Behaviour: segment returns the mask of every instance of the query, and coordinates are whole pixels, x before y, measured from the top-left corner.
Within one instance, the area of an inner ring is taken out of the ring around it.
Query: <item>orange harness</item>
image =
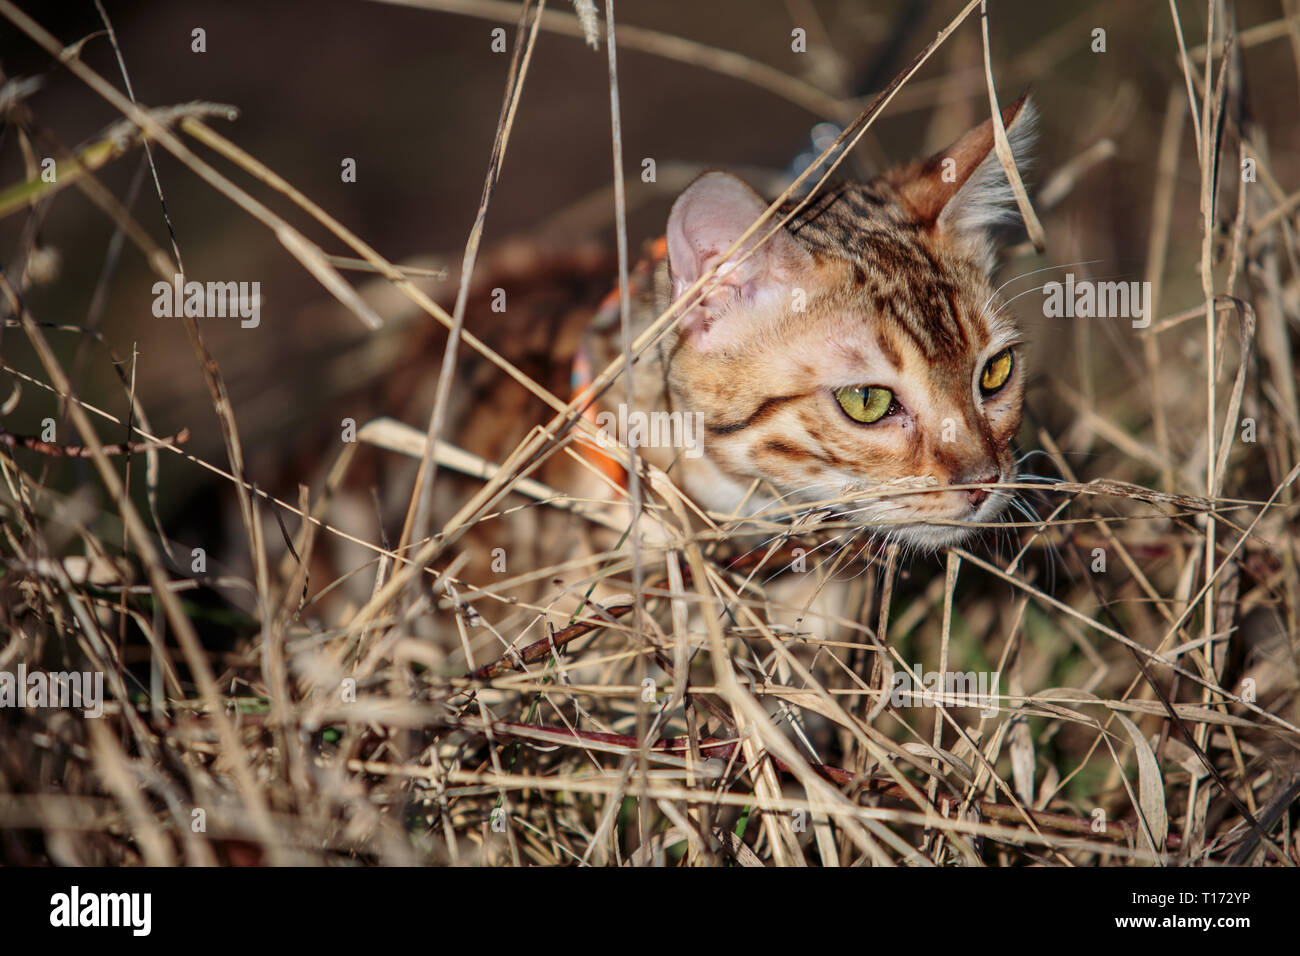
[[[629,295],[634,296],[645,289],[652,280],[655,267],[668,256],[666,238],[661,237],[647,244],[645,255],[638,262],[629,278]],[[580,440],[577,444],[578,453],[591,465],[622,489],[627,489],[627,471],[621,463],[587,440]],[[584,345],[580,342],[573,361],[571,372],[572,401],[577,402],[585,398],[590,391],[594,380],[594,370]],[[600,330],[614,325],[619,321],[621,290],[617,285],[601,302],[592,320],[592,326]],[[596,403],[592,403],[583,411],[583,417],[594,425],[598,422]]]

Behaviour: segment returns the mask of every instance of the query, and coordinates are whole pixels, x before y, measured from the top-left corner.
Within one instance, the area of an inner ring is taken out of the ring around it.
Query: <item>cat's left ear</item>
[[[1015,218],[1015,199],[995,151],[993,123],[991,117],[927,160],[899,170],[891,177],[902,198],[917,219],[940,229],[979,237]],[[1025,168],[1033,140],[1036,111],[1027,94],[1002,110],[1002,117],[1017,169]]]

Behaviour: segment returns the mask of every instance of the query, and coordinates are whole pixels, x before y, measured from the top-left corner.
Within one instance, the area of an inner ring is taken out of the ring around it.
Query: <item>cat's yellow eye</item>
[[[985,395],[991,395],[1003,386],[1010,376],[1013,363],[1012,352],[1009,348],[992,357],[986,364],[980,378],[980,388]]]
[[[877,386],[851,386],[837,389],[834,394],[842,409],[854,420],[866,424],[870,424],[881,420],[894,405],[894,397],[891,390]]]

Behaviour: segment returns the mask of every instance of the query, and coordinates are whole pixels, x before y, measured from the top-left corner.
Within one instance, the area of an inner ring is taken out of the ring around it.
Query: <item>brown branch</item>
[[[606,626],[611,622],[598,620],[583,620],[570,625],[517,651],[513,651],[491,663],[470,672],[464,677],[475,680],[487,680],[511,670],[522,670],[524,665],[542,661],[553,649],[558,650],[580,637]],[[616,619],[630,612],[634,605],[622,604],[602,609],[610,618]]]
[[[0,444],[11,448],[23,448],[53,457],[90,458],[95,453],[85,446],[57,444],[29,436],[17,435],[0,428]],[[102,446],[103,454],[113,456],[135,453],[141,453],[159,445],[178,445],[186,443],[190,436],[189,428],[185,428],[174,436],[159,439],[154,441],[107,444]]]

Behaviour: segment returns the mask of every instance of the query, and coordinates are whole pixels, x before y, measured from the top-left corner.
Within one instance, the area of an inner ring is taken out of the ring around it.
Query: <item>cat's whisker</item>
[[[835,569],[833,566],[840,554],[844,553],[857,542],[858,538],[862,532],[862,528],[857,528],[848,534],[846,539],[840,548],[836,549],[835,553],[829,556],[819,564],[819,568],[833,565],[827,569],[828,581],[835,581],[840,580],[835,577]]]
[[[1008,306],[1022,296],[1045,289],[1053,280],[1049,281],[1027,289],[1002,302],[994,312],[988,315],[988,321],[992,323],[999,319]],[[1121,272],[1107,275],[1095,277],[1097,281],[1105,281],[1123,277]],[[986,312],[987,304],[981,312]]]
[[[846,540],[829,555],[819,562],[818,571],[825,569],[825,577],[815,590],[808,603],[817,598],[828,583],[839,580],[835,577],[835,564],[839,556],[847,551],[857,537],[858,532],[855,531],[848,535]]]
[[[1078,266],[1095,264],[1103,260],[1096,259],[1092,260],[1085,260],[1064,264],[1056,264],[1016,275],[1002,283],[985,301],[981,307],[981,311],[985,310],[1001,291],[1014,282],[1027,277],[1059,269],[1070,268]]]
[[[1039,522],[1044,531],[1041,535],[1046,547],[1049,593],[1055,593],[1056,571],[1058,565],[1064,566],[1059,548],[1049,535],[1044,532],[1049,525],[1038,513],[1031,502],[1025,500],[1020,502],[1021,506],[1032,519]]]
[[[736,556],[735,561],[739,562],[747,559],[758,552],[769,548],[778,541],[785,539],[788,540],[791,535],[789,529],[775,533],[748,550]]]
[[[851,581],[867,573],[867,572],[873,564],[877,563],[878,555],[873,555],[866,560],[860,562],[862,566],[860,570],[851,575],[846,581]],[[859,562],[861,554],[871,545],[874,536],[869,535],[867,540],[863,542],[862,546],[852,560],[854,562]]]
[[[1003,301],[995,311],[988,315],[988,320],[992,323],[1001,317],[1003,312],[1014,302],[1018,299],[1026,295],[1043,290],[1052,283],[1047,282],[1029,288],[1018,293],[1010,298]]]
[[[1020,466],[1032,459],[1040,456],[1050,461],[1050,457],[1047,452],[1041,449],[1037,449],[1027,452],[1018,458],[1015,463],[1017,474],[1019,478],[1031,478],[1037,480],[1049,482],[1062,480],[1064,479],[1027,473],[1020,472]]]
[[[1025,554],[1036,537],[1044,542],[1044,559],[1048,580],[1048,593],[1055,593],[1056,566],[1060,559],[1059,551],[1055,544],[1045,532],[1050,523],[1041,518],[1029,502],[1016,497],[1011,502],[1012,506],[1036,526],[1029,534],[1029,538],[1013,558],[1013,563],[1018,562]]]
[[[758,516],[779,508],[787,501],[797,496],[802,495],[819,486],[823,482],[812,482],[805,485],[796,487],[774,496],[770,500],[754,513],[754,517]]]
[[[850,532],[844,532],[822,542],[806,552],[802,557],[805,559],[823,548],[833,544]],[[780,566],[761,582],[765,585],[778,576],[787,570],[787,566]]]

